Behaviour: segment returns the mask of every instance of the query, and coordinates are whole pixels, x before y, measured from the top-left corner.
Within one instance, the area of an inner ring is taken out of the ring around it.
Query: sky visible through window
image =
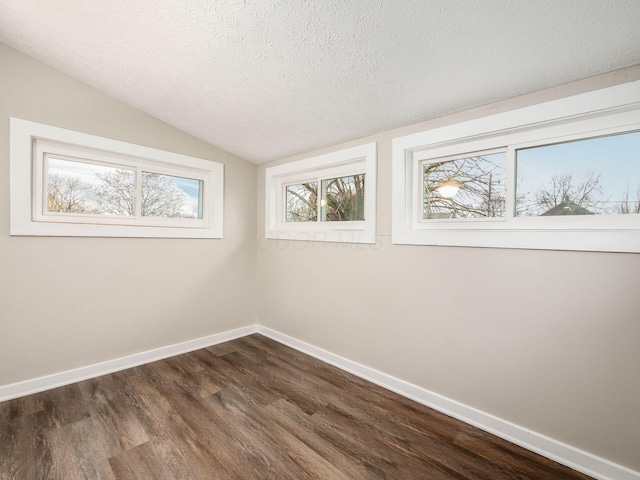
[[[129,216],[133,215],[135,198],[135,170],[122,167],[114,167],[57,158],[49,157],[47,166],[48,202],[48,211],[74,213]],[[185,218],[203,218],[200,206],[200,194],[203,184],[202,180],[144,172],[143,187],[142,212],[144,216],[176,217]]]
[[[203,218],[199,209],[200,204],[199,199],[203,181],[195,179],[166,175],[158,175],[158,177],[166,183],[166,187],[176,192],[178,191],[183,194],[177,197],[179,203],[181,203],[180,209],[186,218]],[[172,215],[168,215],[160,208],[160,216],[167,217]],[[143,171],[143,190],[145,185],[146,175]]]
[[[609,214],[640,213],[640,131],[517,150],[517,172],[516,215],[525,216],[562,214],[549,212],[559,205],[564,206],[565,214],[577,205],[581,207],[580,214]],[[573,213],[578,214],[577,208]]]
[[[75,178],[87,183],[94,185],[99,184],[97,173],[103,174],[111,172],[118,168],[78,162],[49,157],[48,162],[48,170],[49,176],[57,174],[63,177]]]

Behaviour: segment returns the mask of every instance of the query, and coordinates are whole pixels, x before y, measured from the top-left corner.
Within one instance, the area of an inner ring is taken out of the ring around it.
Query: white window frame
[[[265,237],[272,239],[356,243],[376,243],[376,225],[377,147],[375,142],[267,168],[265,172]],[[286,212],[285,190],[286,186],[317,181],[319,190],[323,179],[337,178],[365,173],[364,182],[365,195],[364,202],[364,221],[320,221],[320,210],[318,216],[318,220],[313,222],[285,222]]]
[[[10,118],[10,235],[22,236],[160,237],[167,238],[222,238],[223,234],[224,165],[220,163],[105,138],[15,118]],[[203,219],[147,217],[140,214],[138,205],[134,216],[116,216],[46,212],[46,163],[49,157],[71,160],[83,163],[130,169],[136,172],[136,199],[140,196],[142,171],[199,180],[203,182],[202,202]]]
[[[393,139],[392,218],[392,244],[404,244],[592,251],[625,252],[640,252],[640,214],[546,217],[518,217],[514,216],[516,150],[531,147],[636,130],[640,130],[640,80],[515,110]],[[425,161],[454,156],[464,156],[470,153],[504,149],[507,153],[506,198],[506,214],[505,218],[428,220],[422,220],[422,165]]]

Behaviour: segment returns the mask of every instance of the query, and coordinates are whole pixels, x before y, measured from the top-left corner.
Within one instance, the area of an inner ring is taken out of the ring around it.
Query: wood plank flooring
[[[454,479],[534,479],[585,480],[586,476],[372,384],[259,335],[244,338],[139,367],[0,404],[0,480],[81,479],[154,479],[277,480]]]

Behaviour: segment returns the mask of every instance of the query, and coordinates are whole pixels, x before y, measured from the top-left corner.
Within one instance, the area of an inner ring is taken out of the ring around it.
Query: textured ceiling
[[[640,63],[640,0],[156,0],[0,0],[0,41],[5,43],[193,135],[257,163],[329,145],[485,103],[631,65]]]

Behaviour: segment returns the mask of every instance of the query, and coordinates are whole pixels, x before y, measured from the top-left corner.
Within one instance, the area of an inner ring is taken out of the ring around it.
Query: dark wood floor
[[[114,374],[0,404],[0,479],[153,479],[286,480],[323,479],[334,480],[381,479],[407,480],[414,479],[587,479],[583,475],[258,335],[252,336]]]

